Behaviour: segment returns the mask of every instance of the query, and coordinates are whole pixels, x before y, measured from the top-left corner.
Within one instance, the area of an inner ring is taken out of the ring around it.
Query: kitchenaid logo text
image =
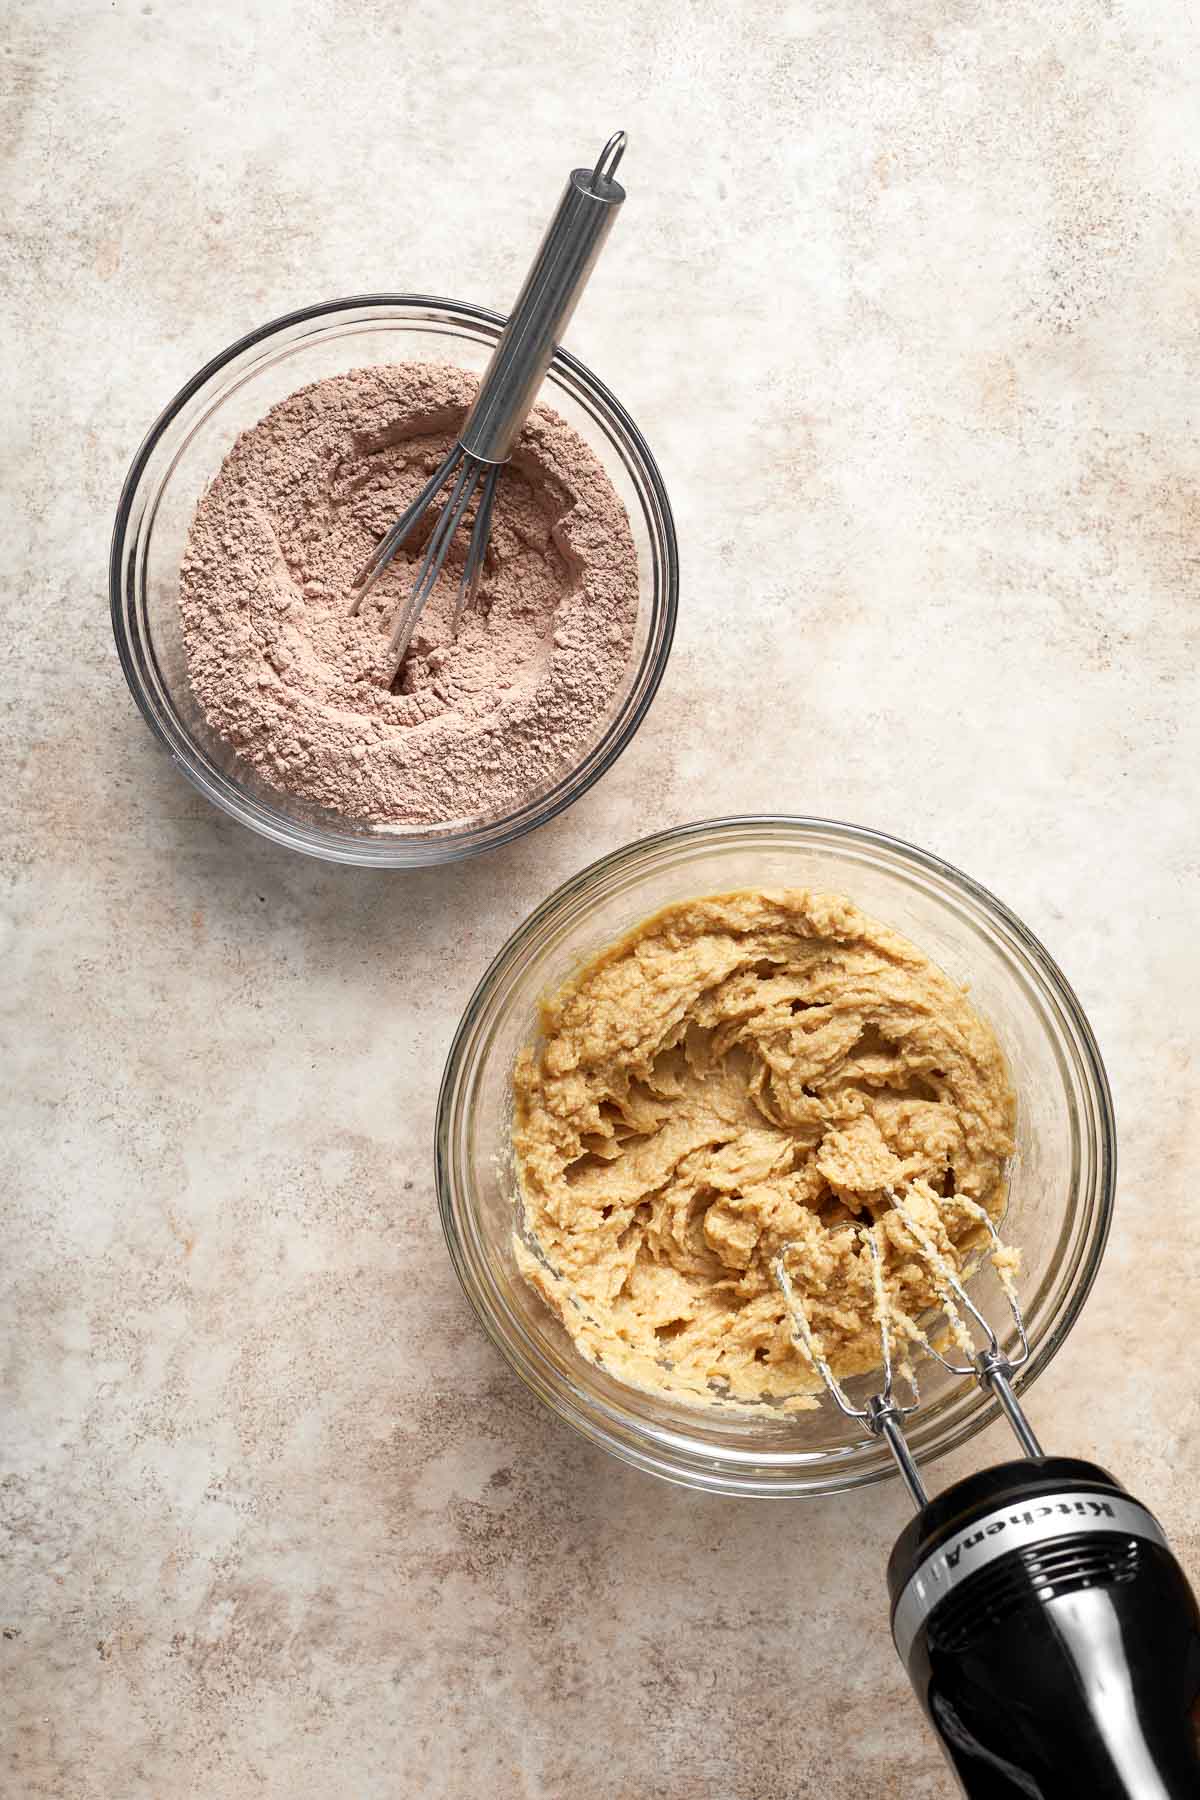
[[[1096,1518],[1115,1519],[1112,1503],[1100,1500],[1077,1500],[1073,1502],[1044,1503],[1011,1515],[1007,1518],[994,1520],[982,1528],[962,1538],[955,1546],[944,1553],[944,1561],[950,1569],[956,1568],[964,1552],[969,1551],[989,1537],[993,1537],[1003,1532],[1010,1526],[1032,1526],[1052,1516],[1077,1514],[1089,1522]]]

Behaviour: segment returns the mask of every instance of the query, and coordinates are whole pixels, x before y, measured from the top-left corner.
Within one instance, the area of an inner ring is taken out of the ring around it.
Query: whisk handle
[[[625,146],[624,133],[616,133],[606,145],[593,169],[573,169],[557,210],[548,227],[483,378],[479,392],[458,439],[464,451],[485,463],[505,463],[534,402],[549,363],[579,300],[625,196],[625,189],[613,178]]]

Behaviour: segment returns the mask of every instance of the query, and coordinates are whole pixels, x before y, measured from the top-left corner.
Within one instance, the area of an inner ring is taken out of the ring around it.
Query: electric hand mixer
[[[1200,1614],[1185,1576],[1152,1514],[1097,1464],[1043,1453],[1012,1389],[1013,1374],[1029,1357],[1029,1344],[1013,1285],[997,1263],[1016,1327],[1016,1345],[1009,1355],[949,1264],[894,1194],[914,1247],[934,1273],[953,1341],[972,1355],[962,1362],[947,1356],[918,1331],[919,1344],[954,1373],[972,1376],[998,1399],[1024,1456],[977,1472],[930,1501],[904,1437],[903,1420],[920,1404],[915,1379],[904,1362],[912,1403],[897,1400],[889,1310],[883,1288],[877,1227],[855,1227],[871,1259],[882,1348],[883,1385],[862,1407],[853,1405],[831,1369],[788,1271],[789,1244],[775,1260],[774,1273],[789,1308],[794,1341],[843,1413],[886,1442],[918,1511],[892,1549],[887,1571],[893,1636],[901,1660],[969,1800],[1191,1800],[1200,1795]],[[1003,1247],[982,1208],[972,1208],[991,1235],[993,1255]],[[977,1352],[963,1314],[985,1335],[985,1347]]]

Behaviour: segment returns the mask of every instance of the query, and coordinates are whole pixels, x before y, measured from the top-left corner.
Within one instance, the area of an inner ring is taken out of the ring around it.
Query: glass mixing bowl
[[[670,651],[677,607],[678,561],[672,513],[658,468],[637,427],[615,397],[581,362],[560,349],[551,363],[541,395],[593,448],[626,506],[639,560],[639,608],[627,676],[582,760],[532,791],[517,811],[410,830],[357,823],[268,786],[210,729],[191,692],[180,625],[178,593],[180,563],[196,504],[239,434],[257,422],[276,402],[313,381],[372,364],[410,360],[444,360],[481,373],[505,321],[499,314],[443,299],[409,295],[378,295],[329,301],[274,320],[233,345],[199,371],[163,412],[137,454],[119,502],[110,559],[110,611],[122,669],[142,713],[186,775],[211,801],[275,842],[336,862],[403,868],[452,861],[509,841],[564,810],[606,771],[633,737],[654,696]]]
[[[1074,994],[1043,947],[1005,907],[968,877],[928,853],[860,827],[804,818],[752,817],[705,822],[661,833],[606,856],[560,887],[518,929],[485,974],[464,1014],[450,1053],[439,1100],[435,1155],[440,1209],[452,1261],[484,1327],[530,1389],[587,1438],[641,1469],[686,1485],[728,1494],[794,1496],[842,1491],[882,1479],[894,1470],[888,1451],[824,1400],[817,1411],[788,1415],[766,1406],[750,1416],[682,1404],[635,1390],[585,1360],[517,1270],[511,1246],[517,1196],[511,1156],[511,1073],[517,1052],[537,1036],[537,1003],[596,951],[666,903],[747,886],[796,886],[843,893],[908,937],[951,975],[969,985],[974,1003],[997,1031],[1018,1097],[1017,1146],[1012,1162],[1004,1236],[1023,1252],[1019,1290],[1032,1352],[1024,1383],[1044,1370],[1076,1318],[1099,1265],[1110,1221],[1115,1177],[1114,1122],[1107,1080],[1091,1030]],[[996,1406],[973,1381],[952,1375],[928,1359],[920,1365],[922,1405],[908,1423],[909,1442],[922,1462],[960,1445],[996,1416]],[[971,1287],[1011,1343],[1011,1322],[990,1270]],[[859,1400],[879,1384],[868,1377],[845,1385]]]

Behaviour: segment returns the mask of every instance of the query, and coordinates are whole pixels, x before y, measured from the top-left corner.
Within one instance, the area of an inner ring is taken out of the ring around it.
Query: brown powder
[[[352,581],[374,545],[407,506],[447,452],[475,392],[475,377],[449,365],[413,364],[362,369],[319,382],[290,396],[239,438],[197,509],[182,566],[180,607],[192,686],[210,724],[266,782],[358,820],[382,826],[426,826],[509,813],[580,760],[597,738],[622,687],[638,612],[637,557],[625,508],[592,450],[554,411],[536,408],[498,485],[487,565],[476,602],[452,640],[449,628],[469,532],[461,526],[396,682],[389,682],[384,653],[388,628],[411,585],[441,497],[352,617]]]

